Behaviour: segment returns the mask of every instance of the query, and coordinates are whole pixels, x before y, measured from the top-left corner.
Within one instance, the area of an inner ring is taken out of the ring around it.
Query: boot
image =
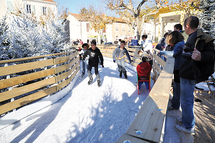
[[[98,86],[99,88],[101,85],[101,81],[99,73],[97,76],[96,74]]]
[[[121,79],[122,75],[122,71],[120,71],[120,74],[119,76]]]
[[[124,72],[124,76],[127,80],[127,74],[128,73]]]
[[[88,73],[89,81],[88,80],[88,85],[89,85],[93,82],[93,78],[91,73]]]

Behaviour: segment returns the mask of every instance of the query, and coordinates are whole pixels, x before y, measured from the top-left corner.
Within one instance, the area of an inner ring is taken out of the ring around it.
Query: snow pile
[[[7,17],[4,17],[0,22],[0,60],[5,60],[19,58],[36,56],[49,54],[62,52],[68,49],[69,47],[67,43],[68,38],[66,34],[65,27],[65,22],[63,22],[57,18],[53,16],[51,16],[44,21],[43,23],[27,16],[27,14],[21,14],[17,16],[12,14]]]

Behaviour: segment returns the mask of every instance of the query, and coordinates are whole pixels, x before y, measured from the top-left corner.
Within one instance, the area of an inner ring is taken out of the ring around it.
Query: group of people
[[[184,31],[182,31],[182,25],[178,24],[174,26],[174,31],[170,33],[164,35],[164,39],[160,41],[156,48],[161,50],[160,54],[166,54],[168,53],[164,51],[168,51],[172,51],[171,55],[175,58],[174,69],[173,97],[171,101],[171,105],[168,108],[172,110],[178,110],[181,105],[182,111],[182,118],[177,118],[178,123],[179,122],[183,124],[175,126],[177,129],[186,133],[194,134],[195,132],[194,104],[194,98],[193,91],[194,93],[195,84],[204,80],[207,80],[209,76],[213,73],[214,61],[214,49],[213,38],[209,35],[205,34],[201,29],[198,29],[199,23],[199,19],[195,16],[191,16],[184,20]],[[163,45],[165,50],[163,51]],[[165,44],[162,43],[165,42]]]
[[[195,133],[195,122],[193,106],[194,106],[194,96],[193,94],[196,83],[205,80],[212,74],[214,65],[214,49],[213,38],[209,35],[205,34],[201,29],[198,29],[199,23],[199,19],[194,16],[189,16],[184,22],[184,31],[182,31],[182,26],[178,24],[174,26],[174,31],[170,33],[164,35],[164,39],[157,45],[160,46],[160,54],[167,54],[162,50],[168,47],[167,51],[172,51],[172,55],[175,59],[174,68],[174,74],[173,97],[171,103],[170,109],[178,110],[181,105],[182,111],[182,118],[177,118],[177,120],[183,124],[174,126],[179,130],[191,134]],[[98,86],[101,86],[101,82],[100,77],[98,71],[98,66],[99,62],[103,67],[103,57],[100,51],[96,46],[96,42],[92,40],[91,44],[91,48],[88,49],[88,44],[83,44],[82,47],[84,48],[82,53],[84,61],[89,55],[87,70],[89,78],[88,84],[91,84],[93,80],[91,72],[92,67],[94,67],[98,83]],[[113,62],[116,62],[118,66],[119,76],[121,78],[123,73],[127,80],[127,75],[125,67],[125,58],[127,58],[131,64],[131,59],[129,54],[125,46],[125,41],[121,41],[120,46],[114,50],[113,55]],[[141,50],[137,53],[141,56],[142,61],[137,67],[137,72],[140,79],[148,79],[152,68],[152,55],[150,51],[143,48],[145,51]],[[147,35],[143,35],[142,38],[141,46],[144,46]],[[85,69],[83,68],[82,76],[85,74]],[[144,51],[147,54],[143,54]],[[82,67],[85,67],[84,63]]]

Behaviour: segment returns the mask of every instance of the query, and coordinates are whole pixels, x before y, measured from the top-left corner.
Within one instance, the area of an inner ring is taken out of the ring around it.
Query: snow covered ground
[[[131,68],[128,69],[128,79],[119,78],[119,73],[117,70],[117,66],[110,58],[105,58],[104,64],[105,68],[98,67],[102,82],[102,86],[98,88],[94,73],[94,81],[91,86],[87,84],[89,78],[85,75],[83,78],[79,78],[75,84],[73,89],[62,99],[56,103],[33,114],[12,125],[0,130],[0,142],[3,143],[31,142],[40,143],[63,143],[67,142],[76,143],[93,143],[100,142],[104,143],[109,142],[113,143],[123,134],[125,133],[146,98],[148,94],[148,90],[146,90],[145,86],[141,86],[140,95],[137,95],[136,84],[136,72]]]

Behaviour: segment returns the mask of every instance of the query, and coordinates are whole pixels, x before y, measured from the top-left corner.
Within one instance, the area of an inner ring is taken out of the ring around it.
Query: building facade
[[[131,30],[126,22],[120,19],[116,18],[114,18],[114,22],[110,24],[107,24],[105,30],[101,33],[100,34],[93,29],[91,27],[90,22],[83,19],[80,14],[70,13],[69,11],[67,20],[69,21],[69,29],[70,41],[77,40],[75,39],[80,39],[84,42],[88,42],[94,39],[98,41],[99,38],[97,37],[101,36],[101,40],[104,42],[113,42],[120,39],[124,39],[127,36],[131,36]]]
[[[39,19],[42,16],[49,16],[47,15],[52,14],[56,15],[57,13],[57,6],[56,8],[57,3],[55,1],[51,0],[0,0],[0,7],[1,11],[0,14],[0,18],[6,14],[7,12],[10,13],[15,13],[19,11],[19,10],[23,10],[27,13],[34,15],[35,17]]]

